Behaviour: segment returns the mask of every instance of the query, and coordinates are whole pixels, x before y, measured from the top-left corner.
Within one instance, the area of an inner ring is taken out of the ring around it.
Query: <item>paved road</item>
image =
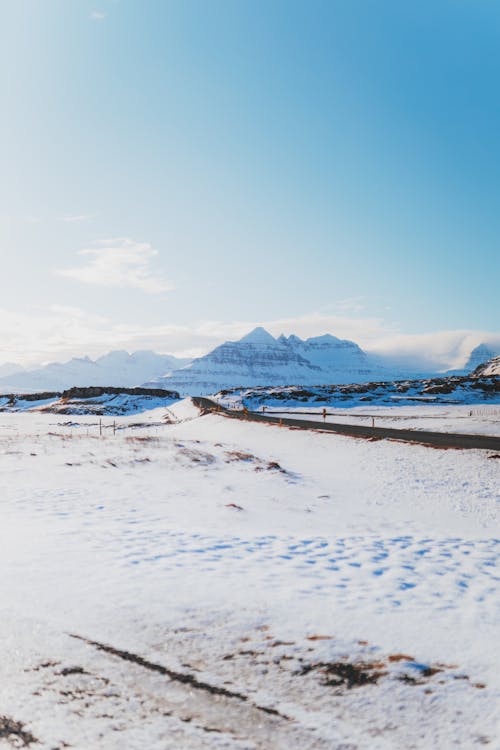
[[[414,443],[443,448],[474,449],[483,449],[495,451],[500,451],[500,437],[426,431],[380,427],[371,427],[359,425],[353,425],[279,417],[253,412],[245,413],[241,410],[230,410],[221,406],[212,400],[204,397],[194,397],[193,401],[200,408],[206,411],[214,411],[222,414],[227,417],[265,423],[280,424],[301,429],[318,429],[339,434],[369,439],[389,439]]]

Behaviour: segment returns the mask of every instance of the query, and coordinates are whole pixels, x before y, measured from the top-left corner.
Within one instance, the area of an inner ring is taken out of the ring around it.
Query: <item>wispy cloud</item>
[[[78,215],[70,215],[59,217],[58,221],[69,223],[77,223],[87,221],[95,218],[96,214],[80,214]]]
[[[102,240],[96,243],[94,247],[79,251],[78,255],[88,258],[88,262],[83,266],[66,269],[58,269],[54,272],[59,275],[79,281],[83,283],[108,287],[125,287],[138,289],[149,294],[157,294],[173,290],[173,284],[152,268],[151,262],[158,256],[158,251],[152,248],[149,243],[137,242],[129,238],[115,238]]]
[[[103,21],[106,17],[106,13],[100,10],[92,10],[89,16],[91,20],[96,21]]]
[[[358,296],[356,297],[351,297],[336,301],[333,306],[338,313],[344,313],[357,314],[365,310],[366,304],[366,298],[362,296]]]

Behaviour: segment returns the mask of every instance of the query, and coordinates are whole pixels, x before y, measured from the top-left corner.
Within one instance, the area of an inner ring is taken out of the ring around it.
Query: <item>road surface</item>
[[[338,434],[368,439],[389,439],[421,444],[441,448],[474,449],[483,449],[495,451],[500,451],[500,437],[496,436],[474,435],[381,427],[374,427],[298,419],[290,417],[278,417],[267,414],[240,410],[231,410],[221,406],[214,401],[205,397],[193,397],[194,402],[201,410],[219,413],[231,418],[282,425],[302,429],[312,429],[332,432]]]

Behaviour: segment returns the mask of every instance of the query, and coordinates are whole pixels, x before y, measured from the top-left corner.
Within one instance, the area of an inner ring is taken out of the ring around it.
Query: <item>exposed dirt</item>
[[[344,687],[349,689],[370,684],[375,684],[388,673],[385,671],[381,671],[386,665],[382,662],[369,663],[363,662],[342,662],[322,662],[305,665],[299,674],[304,675],[313,671],[317,671],[323,676],[322,685],[329,687]]]
[[[29,747],[30,745],[38,742],[37,738],[27,730],[22,723],[5,716],[0,716],[0,739],[4,739],[15,748]]]

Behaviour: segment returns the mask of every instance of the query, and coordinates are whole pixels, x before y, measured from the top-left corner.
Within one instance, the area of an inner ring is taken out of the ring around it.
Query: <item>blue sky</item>
[[[399,0],[147,0],[21,0],[3,5],[0,46],[3,113],[0,124],[2,176],[0,191],[0,360],[32,362],[121,348],[199,353],[260,323],[275,333],[321,334],[327,331],[378,351],[425,352],[438,361],[453,363],[480,339],[500,343],[500,211],[500,6],[494,0],[404,3]]]

